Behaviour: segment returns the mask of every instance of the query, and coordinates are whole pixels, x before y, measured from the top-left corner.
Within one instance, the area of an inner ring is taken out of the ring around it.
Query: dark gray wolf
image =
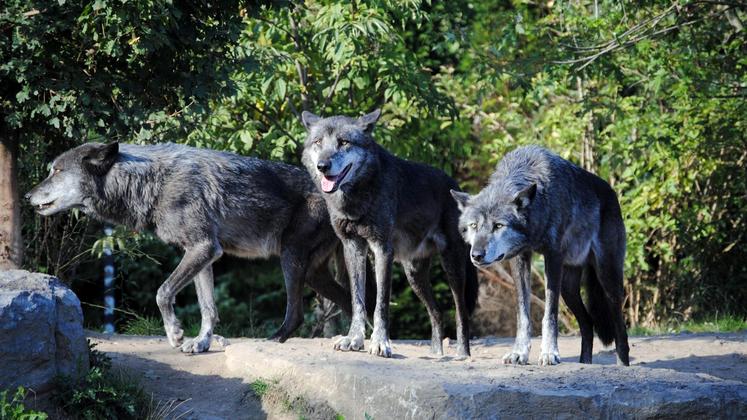
[[[623,296],[623,266],[626,242],[624,225],[618,200],[612,188],[600,178],[540,147],[530,146],[517,149],[507,154],[498,165],[487,186],[476,197],[457,191],[451,192],[462,211],[459,225],[464,238],[471,246],[471,259],[476,266],[485,269],[502,260],[510,260],[512,274],[517,283],[518,309],[517,335],[512,351],[504,356],[504,363],[527,364],[530,347],[531,328],[529,316],[531,252],[539,252],[544,256],[546,279],[546,303],[543,321],[540,365],[559,364],[557,341],[557,323],[559,291],[578,321],[582,337],[581,363],[592,363],[593,329],[606,346],[615,340],[618,364],[629,365],[629,345],[622,312]],[[580,289],[582,278],[586,278],[588,293],[588,311],[581,298]]]
[[[67,151],[54,160],[49,176],[26,196],[39,214],[46,216],[76,207],[94,218],[138,230],[152,230],[161,240],[185,249],[183,259],[159,289],[156,297],[170,344],[184,352],[202,352],[208,349],[218,316],[213,295],[212,263],[225,253],[248,258],[280,257],[287,294],[287,306],[283,324],[271,338],[283,341],[302,323],[302,291],[304,282],[350,312],[350,297],[346,290],[332,280],[326,263],[340,245],[331,225],[324,201],[304,169],[281,163],[174,144],[148,146],[89,143]],[[183,342],[183,332],[173,310],[175,295],[194,280],[201,310],[201,328],[198,337]]]
[[[457,189],[457,183],[440,170],[397,158],[378,145],[372,137],[373,128],[380,115],[379,109],[358,119],[336,116],[323,119],[308,112],[302,114],[303,122],[308,131],[302,161],[323,193],[335,231],[342,241],[351,287],[353,314],[349,333],[335,343],[335,348],[342,351],[363,349],[365,334],[365,267],[369,246],[373,254],[377,293],[370,353],[385,357],[392,356],[388,329],[392,262],[397,261],[402,263],[407,278],[414,291],[427,308],[432,328],[431,352],[443,355],[441,314],[436,305],[428,273],[432,256],[439,254],[456,305],[457,349],[459,358],[469,356],[468,314],[475,305],[477,292],[476,270],[469,263],[467,249],[461,239],[457,227],[459,211],[449,194],[450,189]]]

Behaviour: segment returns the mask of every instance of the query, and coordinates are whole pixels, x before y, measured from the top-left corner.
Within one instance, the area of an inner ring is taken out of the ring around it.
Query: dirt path
[[[97,343],[97,349],[110,355],[114,367],[123,369],[138,378],[146,391],[153,394],[154,400],[166,403],[176,401],[173,405],[182,404],[173,412],[174,416],[185,415],[180,418],[191,419],[263,419],[268,417],[257,400],[251,397],[249,385],[239,378],[227,371],[225,352],[217,343],[213,343],[213,347],[209,352],[195,355],[185,355],[170,347],[165,337],[150,337],[117,335],[89,334],[90,339]]]
[[[563,363],[555,367],[536,367],[539,339],[534,339],[529,367],[502,366],[499,359],[511,344],[511,339],[483,339],[473,341],[473,361],[455,361],[448,355],[441,359],[428,356],[427,342],[401,341],[394,344],[395,357],[390,360],[374,358],[365,353],[340,353],[331,350],[332,339],[291,339],[285,344],[249,339],[233,339],[225,351],[216,342],[209,353],[190,356],[174,351],[162,337],[94,336],[98,349],[112,356],[114,365],[125,369],[142,378],[143,385],[158,400],[186,400],[179,409],[189,411],[187,418],[212,419],[232,419],[294,417],[289,414],[268,414],[249,391],[249,383],[256,378],[273,379],[285,377],[293,392],[318,397],[349,418],[361,418],[382,406],[394,409],[399,404],[445,413],[454,408],[448,405],[434,407],[431,401],[449,401],[461,408],[452,414],[473,415],[471,408],[462,401],[465,386],[473,390],[466,401],[473,405],[478,397],[484,399],[479,406],[503,408],[511,391],[525,396],[537,390],[542,399],[547,395],[562,397],[555,405],[575,404],[587,413],[614,414],[617,406],[636,408],[632,413],[657,415],[645,410],[663,401],[669,403],[671,391],[676,401],[688,402],[688,398],[727,401],[709,409],[718,412],[743,409],[728,401],[747,398],[747,332],[733,334],[687,334],[657,337],[631,338],[632,369],[605,365],[614,364],[614,353],[595,342],[594,366],[575,364],[580,347],[579,337],[561,337],[559,344]],[[399,411],[378,412],[375,418],[395,414],[418,418]],[[641,403],[641,392],[651,401]],[[409,395],[407,402],[398,396]],[[351,387],[352,393],[344,396]]]

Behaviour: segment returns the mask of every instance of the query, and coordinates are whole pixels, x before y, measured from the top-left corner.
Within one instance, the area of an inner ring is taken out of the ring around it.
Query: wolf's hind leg
[[[281,253],[281,265],[285,281],[286,295],[287,296],[285,317],[281,327],[268,339],[280,341],[281,343],[287,340],[294,331],[300,326],[303,321],[303,294],[304,278],[307,268],[306,264],[299,262],[307,259],[300,252],[290,249],[284,249]]]
[[[181,347],[181,351],[185,353],[199,353],[207,351],[210,347],[214,327],[218,321],[218,315],[214,297],[214,284],[212,264],[203,269],[195,278],[194,281],[201,313],[201,327],[197,337],[185,340]]]
[[[532,329],[530,317],[530,297],[531,290],[530,286],[531,266],[531,253],[527,252],[516,257],[510,260],[510,264],[511,274],[515,282],[518,302],[517,309],[517,331],[515,341],[512,350],[503,357],[503,364],[527,364],[531,347],[531,333]]]
[[[222,254],[222,248],[215,242],[205,242],[193,246],[185,250],[185,254],[175,270],[159,288],[157,293],[156,300],[163,319],[165,331],[170,344],[174,347],[178,347],[182,344],[183,331],[178,320],[175,315],[173,307],[176,294],[192,281],[198,273],[218,259]]]
[[[623,290],[623,265],[622,258],[612,258],[603,254],[595,259],[595,267],[599,281],[603,289],[609,305],[615,332],[615,340],[617,359],[617,365],[629,366],[629,346],[626,326],[622,311],[624,291]]]
[[[583,267],[578,267],[564,266],[563,270],[561,288],[561,295],[564,301],[574,315],[578,322],[582,339],[581,346],[581,352],[579,362],[588,364],[592,363],[593,337],[593,321],[583,302],[580,291],[580,287],[584,269]]]
[[[466,273],[466,265],[468,260],[466,257],[466,249],[461,242],[456,246],[452,242],[441,252],[441,260],[452,295],[455,304],[457,337],[457,357],[462,359],[470,357],[469,334],[469,314],[467,308],[465,297]]]
[[[539,362],[540,365],[554,365],[560,363],[560,359],[557,342],[558,330],[558,310],[563,267],[561,258],[556,255],[545,255],[545,271],[546,277],[545,300],[545,307],[544,316],[542,322],[542,333],[541,350]]]
[[[441,356],[443,355],[443,342],[442,316],[437,306],[429,276],[430,262],[430,258],[427,258],[418,260],[403,262],[404,272],[413,290],[417,296],[425,306],[428,312],[432,329],[431,346],[431,353]]]

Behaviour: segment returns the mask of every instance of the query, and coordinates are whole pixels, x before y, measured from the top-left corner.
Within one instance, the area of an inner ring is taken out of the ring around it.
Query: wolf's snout
[[[326,174],[329,170],[331,166],[331,162],[328,160],[322,160],[318,162],[316,166],[319,171],[324,174]]]
[[[471,255],[472,260],[478,263],[482,263],[484,261],[485,255],[485,251],[478,251],[472,250]]]

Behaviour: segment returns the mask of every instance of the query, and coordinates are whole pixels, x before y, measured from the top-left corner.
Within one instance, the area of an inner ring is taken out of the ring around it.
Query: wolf
[[[341,245],[331,226],[324,201],[304,169],[287,164],[177,144],[137,145],[88,143],[65,152],[52,162],[49,176],[25,196],[39,214],[45,216],[76,208],[96,219],[138,230],[152,231],[163,241],[184,249],[184,255],[177,267],[158,290],[156,298],[169,343],[187,354],[208,351],[218,315],[213,295],[212,263],[224,253],[246,258],[263,258],[279,256],[284,277],[287,297],[285,317],[281,327],[269,338],[284,342],[303,321],[302,292],[305,283],[351,313],[350,294],[329,276],[327,262]],[[201,312],[201,327],[197,337],[183,341],[183,331],[173,309],[176,294],[194,280]]]
[[[381,112],[377,110],[357,119],[344,116],[322,118],[306,111],[301,114],[307,132],[302,161],[323,194],[335,231],[342,241],[351,288],[353,315],[348,335],[339,339],[334,346],[338,351],[363,350],[365,334],[365,265],[369,248],[373,254],[377,293],[369,353],[391,358],[391,345],[388,326],[392,262],[400,262],[411,287],[428,311],[432,329],[431,352],[443,356],[442,337],[442,316],[435,301],[429,276],[431,258],[438,254],[456,305],[457,357],[464,358],[470,356],[468,318],[477,300],[477,284],[476,271],[469,262],[467,249],[460,237],[457,227],[459,211],[449,194],[450,189],[458,189],[456,182],[438,169],[397,158],[375,142],[372,133]]]
[[[623,299],[623,266],[626,248],[626,234],[620,207],[615,191],[604,180],[539,146],[526,146],[510,152],[500,161],[487,186],[475,196],[459,191],[451,192],[461,211],[459,229],[469,246],[472,263],[482,269],[489,269],[501,261],[508,260],[517,285],[518,307],[518,329],[513,349],[502,358],[505,364],[527,364],[530,348],[531,326],[529,317],[531,256],[534,251],[544,256],[546,280],[545,310],[542,326],[540,365],[553,365],[560,362],[557,343],[557,324],[559,292],[578,321],[582,338],[580,363],[591,363],[594,329],[605,346],[615,341],[618,364],[629,365],[629,344],[622,311]],[[581,285],[584,278],[588,290],[586,307],[581,296]]]

